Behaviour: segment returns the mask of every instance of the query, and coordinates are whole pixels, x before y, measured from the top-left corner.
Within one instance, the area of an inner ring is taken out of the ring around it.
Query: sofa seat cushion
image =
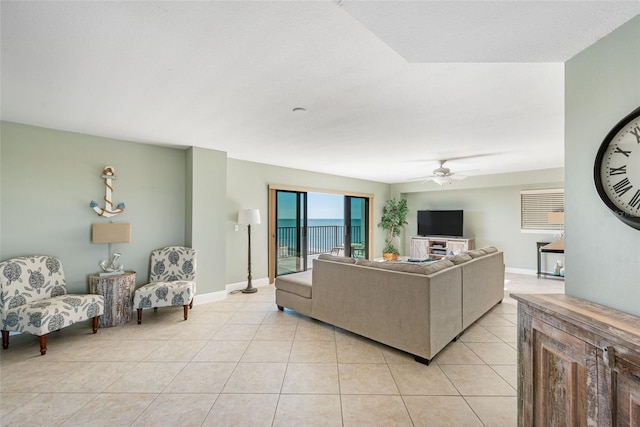
[[[278,276],[275,281],[275,287],[280,290],[294,294],[304,298],[312,299],[312,270],[308,270],[301,272]]]
[[[189,305],[196,293],[196,281],[177,280],[175,281],[160,281],[147,284],[137,289],[134,296],[134,308],[138,309],[142,309],[154,307],[179,306]]]
[[[104,314],[104,300],[102,296],[90,294],[85,295],[71,294],[67,294],[34,301],[17,307],[9,308],[5,311],[2,329],[38,335],[44,335],[75,323]]]

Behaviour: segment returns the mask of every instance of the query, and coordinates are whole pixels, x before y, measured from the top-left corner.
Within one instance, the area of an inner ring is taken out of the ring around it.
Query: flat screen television
[[[423,236],[438,236],[463,237],[463,210],[421,210],[417,212],[418,235]]]

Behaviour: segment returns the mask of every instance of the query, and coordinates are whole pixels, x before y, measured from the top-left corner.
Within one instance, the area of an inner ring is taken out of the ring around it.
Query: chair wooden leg
[[[6,330],[2,330],[2,345],[3,349],[7,349],[9,344],[9,331]]]
[[[185,305],[183,306],[184,312],[184,320],[186,321],[188,317],[188,313],[189,305]]]
[[[158,311],[158,307],[154,307],[154,312],[157,312]]]
[[[189,307],[191,310],[193,307],[193,297],[190,302]]]
[[[141,324],[142,318],[142,309],[138,308],[137,311],[137,323],[140,324]]]
[[[44,335],[39,336],[40,346],[40,351],[41,355],[45,355],[47,350],[47,338],[48,334],[44,334]]]
[[[99,325],[99,316],[95,316],[94,318],[93,316],[93,322],[92,327],[94,335],[96,333],[97,333]]]

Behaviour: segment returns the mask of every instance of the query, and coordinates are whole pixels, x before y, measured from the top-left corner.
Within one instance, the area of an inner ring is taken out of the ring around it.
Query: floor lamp
[[[247,225],[248,235],[248,280],[247,287],[241,291],[244,293],[254,293],[258,290],[252,286],[251,265],[251,226],[256,225],[261,223],[260,216],[260,211],[257,209],[246,209],[238,211],[238,225]]]

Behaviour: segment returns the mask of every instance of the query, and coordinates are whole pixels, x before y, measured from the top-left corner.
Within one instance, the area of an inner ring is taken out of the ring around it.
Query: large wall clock
[[[594,179],[596,188],[600,197],[606,205],[621,221],[634,228],[640,230],[640,108],[637,108],[614,126],[604,139],[597,153],[594,168]]]

